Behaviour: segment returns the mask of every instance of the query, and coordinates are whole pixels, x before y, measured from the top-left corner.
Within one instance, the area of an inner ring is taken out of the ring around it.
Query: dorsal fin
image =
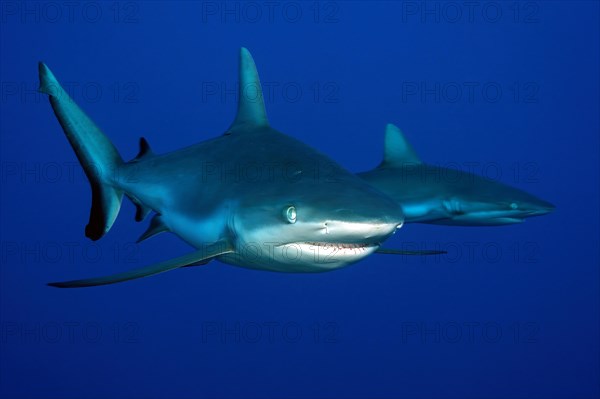
[[[132,161],[138,161],[145,158],[146,157],[153,155],[152,149],[147,141],[144,137],[140,137],[139,144],[140,149],[137,155]]]
[[[269,125],[264,103],[263,94],[256,66],[251,54],[247,49],[242,47],[240,52],[239,71],[238,100],[238,107],[236,116],[234,121],[228,130],[228,133],[241,128],[261,127]]]
[[[398,127],[392,124],[387,124],[385,133],[384,156],[384,160],[380,166],[385,167],[400,167],[406,164],[418,164],[423,163],[416,154],[412,146],[408,142]]]

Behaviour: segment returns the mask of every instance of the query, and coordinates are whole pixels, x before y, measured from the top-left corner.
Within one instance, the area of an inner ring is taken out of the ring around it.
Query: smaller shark
[[[472,226],[493,226],[520,223],[527,217],[543,215],[551,212],[555,207],[549,203],[523,191],[489,179],[469,173],[426,164],[421,161],[398,127],[389,123],[386,127],[384,158],[381,164],[371,171],[361,173],[357,175],[397,201],[403,209],[406,223],[414,222],[445,225]]]

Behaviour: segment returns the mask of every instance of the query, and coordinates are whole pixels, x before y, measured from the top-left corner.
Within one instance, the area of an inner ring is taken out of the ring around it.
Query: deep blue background
[[[431,13],[420,14],[421,2],[326,2],[278,3],[271,18],[265,5],[228,2],[226,14],[221,3],[87,2],[70,12],[63,3],[48,4],[7,1],[2,3],[1,46],[2,267],[0,271],[0,396],[8,398],[66,397],[335,397],[590,398],[599,396],[599,231],[598,227],[599,94],[599,2],[479,3],[471,17],[464,3],[426,3]],[[406,225],[387,243],[394,248],[407,243],[449,249],[447,257],[405,259],[376,255],[338,272],[315,275],[290,275],[248,271],[219,264],[171,272],[152,278],[94,289],[60,290],[45,286],[46,282],[102,274],[139,266],[185,253],[190,249],[173,236],[163,235],[138,245],[131,244],[146,227],[133,221],[133,206],[126,200],[117,223],[105,238],[95,245],[84,238],[91,192],[45,98],[32,93],[37,86],[37,60],[44,60],[64,83],[70,82],[73,96],[114,142],[126,159],[136,155],[138,136],[145,135],[158,153],[171,150],[222,134],[233,118],[238,54],[241,45],[251,49],[262,78],[274,88],[266,107],[273,126],[323,151],[354,172],[370,169],[381,160],[384,124],[392,121],[402,128],[425,161],[483,172],[548,200],[558,206],[555,213],[514,226],[487,228]],[[410,94],[406,90],[422,83],[441,94]],[[238,324],[241,334],[213,335],[213,328],[234,330]],[[227,92],[222,96],[211,94],[215,84]],[[270,339],[266,323],[276,326]],[[466,88],[476,84],[472,99]],[[258,6],[262,16],[254,21]]]

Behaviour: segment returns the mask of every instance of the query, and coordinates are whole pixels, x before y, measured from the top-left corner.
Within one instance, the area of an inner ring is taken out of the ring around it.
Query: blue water
[[[469,6],[462,2],[327,2],[221,3],[113,2],[1,2],[1,158],[0,397],[9,398],[381,397],[386,398],[590,398],[600,396],[599,335],[599,2],[482,2]],[[381,159],[385,123],[398,124],[425,162],[473,171],[523,189],[557,205],[555,213],[512,226],[477,228],[406,224],[388,243],[389,247],[413,246],[446,249],[449,254],[425,259],[377,255],[337,272],[314,275],[285,275],[234,268],[216,262],[127,283],[89,289],[61,290],[45,286],[47,282],[107,274],[145,265],[189,252],[190,248],[169,233],[134,245],[147,223],[134,223],[134,207],[126,200],[114,228],[97,244],[83,237],[90,205],[90,189],[45,97],[37,94],[37,62],[43,59],[128,160],[136,155],[138,136],[146,136],[156,152],[169,151],[222,134],[234,117],[238,50],[246,45],[256,60],[266,91],[268,115],[274,127],[324,152],[355,173],[373,168]]]

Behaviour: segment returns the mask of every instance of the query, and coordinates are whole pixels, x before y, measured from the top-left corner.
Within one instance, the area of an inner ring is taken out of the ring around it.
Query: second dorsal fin
[[[149,144],[147,141],[144,137],[140,137],[139,146],[140,147],[139,151],[137,155],[132,161],[138,161],[147,157],[153,155],[153,153]]]
[[[236,116],[234,121],[228,130],[229,133],[238,131],[242,128],[249,128],[265,126],[269,125],[264,103],[263,93],[255,63],[249,51],[245,48],[241,48],[240,52],[239,71],[238,100],[238,107]]]

